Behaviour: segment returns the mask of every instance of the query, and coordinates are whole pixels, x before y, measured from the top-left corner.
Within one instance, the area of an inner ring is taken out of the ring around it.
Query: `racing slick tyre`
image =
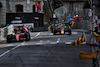
[[[30,34],[28,33],[26,33],[26,41],[29,41],[30,39]]]
[[[29,36],[29,41],[31,38],[30,37],[30,33]]]
[[[69,31],[69,35],[72,35],[72,33],[70,29]]]
[[[53,33],[53,28],[51,28],[51,33]]]
[[[56,31],[54,29],[53,35],[56,35]]]
[[[10,37],[11,36],[7,35],[7,43],[8,43],[12,42],[10,41]]]
[[[64,33],[65,35],[65,30]]]

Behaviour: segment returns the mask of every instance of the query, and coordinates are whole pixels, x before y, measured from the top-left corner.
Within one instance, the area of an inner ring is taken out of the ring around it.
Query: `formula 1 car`
[[[71,27],[70,26],[66,26],[62,25],[63,26],[59,25],[57,26],[55,26],[53,30],[53,35],[56,35],[56,33],[65,34],[65,32],[68,32],[70,36],[71,34]]]
[[[12,41],[19,41],[24,40],[29,41],[30,39],[30,34],[27,28],[25,27],[19,27],[15,29],[14,28],[14,33],[9,35],[7,35],[7,43],[10,43]]]

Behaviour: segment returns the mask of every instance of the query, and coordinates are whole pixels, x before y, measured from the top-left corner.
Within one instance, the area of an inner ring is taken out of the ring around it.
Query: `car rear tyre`
[[[30,34],[28,33],[26,33],[26,41],[29,41],[30,39]]]
[[[56,35],[56,31],[54,29],[53,35]]]
[[[30,39],[30,33],[29,35],[29,41]]]
[[[51,28],[51,33],[53,33],[53,28]]]
[[[8,34],[7,39],[7,43],[10,43],[10,36]]]
[[[69,35],[72,35],[72,33],[70,29],[69,31]]]

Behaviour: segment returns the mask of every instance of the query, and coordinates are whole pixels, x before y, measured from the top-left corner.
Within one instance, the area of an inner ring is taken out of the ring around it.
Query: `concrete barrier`
[[[8,31],[8,34],[12,34],[14,29],[13,25],[11,25],[7,27]]]
[[[12,34],[14,29],[13,26],[14,25],[9,25],[11,26],[7,26],[3,28],[0,28],[0,42],[4,40],[6,40],[7,35]]]

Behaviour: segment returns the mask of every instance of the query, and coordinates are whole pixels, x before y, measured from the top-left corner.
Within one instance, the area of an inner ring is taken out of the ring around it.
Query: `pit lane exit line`
[[[40,35],[40,31],[36,36],[30,38],[32,39]]]
[[[0,55],[0,57],[1,57],[10,52],[13,50],[17,49],[19,46],[20,48],[20,46],[25,44],[26,41],[25,41],[21,43],[21,45],[20,45],[19,45],[8,50]]]
[[[14,50],[23,45],[27,42],[25,41],[20,44],[22,45],[19,45],[10,49],[5,52],[1,54],[0,53],[0,57],[1,57],[10,52],[13,50]],[[38,37],[36,36],[40,35],[40,32],[35,36],[33,37]]]
[[[60,40],[60,38],[57,38],[59,39],[55,42],[58,44]]]
[[[33,37],[36,37],[40,35],[40,31],[36,36]]]
[[[56,42],[51,42],[51,44],[58,44],[59,43],[61,38],[58,38]]]

